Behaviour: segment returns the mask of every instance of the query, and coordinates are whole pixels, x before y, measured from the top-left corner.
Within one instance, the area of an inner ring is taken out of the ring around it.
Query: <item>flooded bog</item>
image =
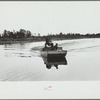
[[[59,65],[60,64],[56,61],[60,62],[58,60],[62,58],[53,59],[49,58],[48,62],[51,63],[56,63],[60,66],[57,68],[54,66],[53,65],[51,69],[46,68],[46,66],[40,54],[40,51],[43,47],[45,42],[22,43],[24,44],[18,43],[20,44],[8,44],[0,45],[0,81],[68,81],[76,81],[83,80],[81,81],[92,80],[100,80],[100,67],[99,69],[100,63],[99,61],[100,57],[100,40],[98,39],[77,39],[73,40],[68,40],[56,41],[60,47],[64,48],[63,49],[68,51],[65,59],[61,59],[65,62],[65,64],[67,59],[67,64],[63,65]]]

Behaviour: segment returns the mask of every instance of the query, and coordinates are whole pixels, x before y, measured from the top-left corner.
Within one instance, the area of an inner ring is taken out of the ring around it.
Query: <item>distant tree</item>
[[[2,38],[2,35],[0,33],[0,38]]]
[[[9,38],[14,38],[14,33],[13,32],[9,32]]]
[[[59,35],[63,35],[62,31],[61,33],[60,31]]]
[[[3,38],[7,38],[8,37],[7,32],[7,30],[4,30],[3,34]]]
[[[16,33],[16,38],[21,38],[20,33],[18,30]]]
[[[39,38],[40,37],[40,33],[38,33]]]
[[[26,35],[26,31],[24,29],[20,29],[19,32],[19,38],[24,38]]]
[[[32,36],[31,32],[27,30],[26,38],[27,37],[31,37]]]

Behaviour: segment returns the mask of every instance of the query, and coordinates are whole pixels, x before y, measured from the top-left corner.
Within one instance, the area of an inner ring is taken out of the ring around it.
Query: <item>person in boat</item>
[[[46,38],[45,47],[49,47],[53,48],[54,46],[50,39],[48,38]]]
[[[46,38],[45,47],[45,48],[49,48],[48,47],[52,50],[57,50],[58,49],[58,45],[57,42],[55,46],[51,41],[50,38]]]
[[[56,43],[56,45],[54,47],[55,50],[59,49],[58,48],[58,43]]]

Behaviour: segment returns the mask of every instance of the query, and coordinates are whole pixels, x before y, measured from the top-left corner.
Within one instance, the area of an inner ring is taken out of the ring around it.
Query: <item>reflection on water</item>
[[[44,64],[46,64],[46,68],[49,69],[52,67],[56,67],[56,69],[58,69],[58,65],[67,65],[67,59],[63,56],[64,57],[58,56],[60,57],[56,56],[58,57],[54,56],[56,57],[46,57],[48,58],[44,57],[43,58]]]
[[[1,54],[0,55],[0,56],[7,57],[30,57],[39,56],[39,52],[38,45],[35,47],[34,46],[35,43],[19,43],[15,44],[8,44],[0,45],[0,51],[4,52]],[[33,49],[35,48],[38,48],[34,50]],[[2,55],[3,54],[5,55]]]
[[[29,43],[18,43],[16,44],[4,44],[4,48],[6,49],[7,48],[12,49],[10,48],[22,50],[28,48]]]

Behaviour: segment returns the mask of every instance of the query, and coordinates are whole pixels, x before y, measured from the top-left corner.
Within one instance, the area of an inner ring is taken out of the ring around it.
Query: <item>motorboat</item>
[[[41,56],[43,57],[47,57],[45,58],[50,57],[65,57],[67,53],[67,50],[62,50],[62,47],[57,47],[57,49],[53,49],[49,47],[50,48],[43,48],[41,51]]]
[[[44,63],[45,65],[46,63],[46,68],[50,69],[53,64],[56,68],[57,69],[58,69],[58,65],[67,65],[67,61],[65,57],[67,53],[67,50],[63,50],[62,47],[53,48],[49,47],[44,47],[41,51],[41,55],[43,59]]]

